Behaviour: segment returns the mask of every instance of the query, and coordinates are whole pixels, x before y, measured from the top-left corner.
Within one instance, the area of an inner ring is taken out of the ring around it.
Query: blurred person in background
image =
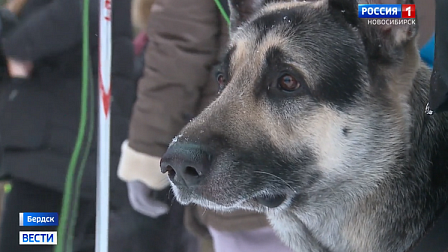
[[[436,29],[434,39],[434,49],[433,53],[435,54],[433,71],[431,77],[430,90],[428,108],[432,112],[440,113],[448,111],[448,41],[447,26],[448,18],[447,14],[448,8],[448,2],[445,0],[436,0]]]
[[[19,246],[18,236],[19,230],[48,231],[56,227],[18,227],[19,212],[60,212],[67,170],[77,137],[80,117],[82,64],[82,1],[74,0],[32,0],[25,3],[17,14],[19,22],[12,32],[2,36],[2,54],[6,57],[9,78],[0,82],[0,162],[1,178],[10,180],[13,188],[6,196],[1,223],[0,252],[20,252],[25,251],[40,252],[53,251],[54,246]],[[135,95],[135,85],[133,79],[133,56],[132,33],[130,14],[131,0],[114,1],[112,12],[112,59],[111,80],[112,90],[111,113],[111,143],[110,238],[109,252],[146,251],[151,246],[136,224],[140,222],[138,214],[132,210],[127,198],[126,185],[115,176],[120,154],[120,147],[127,134],[131,110]],[[74,240],[74,252],[94,252],[96,202],[96,182],[97,136],[96,125],[93,140],[89,151],[81,187],[79,209]],[[90,39],[90,53],[92,65],[94,92],[92,96],[97,99],[98,59],[99,1],[89,1]],[[8,5],[16,6],[24,0],[12,0],[2,11],[8,10]],[[88,110],[97,115],[97,100]],[[9,8],[10,13],[14,14],[14,9]]]
[[[429,67],[433,67],[434,53],[434,43],[435,21],[435,0],[415,0],[416,7],[417,11],[419,26],[419,36],[417,42],[420,50],[420,54],[422,59]]]
[[[14,28],[18,21],[16,16],[20,11],[24,4],[27,0],[14,1],[10,1],[0,0],[0,6],[4,6],[4,8],[0,8],[0,38],[3,38],[9,32]],[[2,53],[1,44],[0,45],[0,83],[7,81],[9,77],[6,59]],[[0,216],[1,216],[5,194],[9,191],[10,185],[8,181],[0,181]]]

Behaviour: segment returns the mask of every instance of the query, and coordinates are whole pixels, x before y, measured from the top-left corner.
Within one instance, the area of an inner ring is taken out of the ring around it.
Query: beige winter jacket
[[[141,180],[153,189],[162,189],[169,185],[167,176],[160,172],[159,161],[172,139],[181,129],[185,125],[216,97],[218,86],[214,77],[213,66],[217,64],[220,53],[224,50],[228,39],[228,27],[218,10],[213,0],[156,0],[152,7],[147,28],[149,43],[146,50],[144,75],[138,84],[138,92],[132,115],[128,142],[123,143],[121,160],[118,173],[120,178],[126,181]],[[206,226],[211,225],[217,230],[230,231],[254,229],[269,225],[264,215],[243,211],[221,214],[195,206],[187,207],[185,219],[188,228],[203,237],[209,237]]]

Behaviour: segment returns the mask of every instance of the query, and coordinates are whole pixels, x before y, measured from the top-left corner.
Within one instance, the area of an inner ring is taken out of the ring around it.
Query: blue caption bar
[[[58,226],[58,213],[48,212],[25,212],[23,213],[19,213],[19,226]]]
[[[402,8],[401,4],[359,4],[358,7],[358,17],[361,18],[401,18],[402,16]]]

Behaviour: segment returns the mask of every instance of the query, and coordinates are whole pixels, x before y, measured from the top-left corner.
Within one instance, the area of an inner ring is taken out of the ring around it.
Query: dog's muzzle
[[[198,145],[186,143],[177,143],[170,146],[161,159],[161,171],[164,173],[168,173],[168,176],[172,183],[181,190],[194,191],[205,184],[203,182],[210,173],[212,164],[212,155]],[[281,205],[287,198],[286,194],[275,194],[267,195],[263,194],[263,195],[254,196],[251,200],[269,208],[275,208]]]
[[[162,157],[161,162],[161,171],[164,173],[168,173],[169,178],[176,186],[189,187],[194,187],[200,184],[205,175],[209,173],[211,164],[211,155],[201,149],[198,145],[190,144],[176,144],[171,146]]]

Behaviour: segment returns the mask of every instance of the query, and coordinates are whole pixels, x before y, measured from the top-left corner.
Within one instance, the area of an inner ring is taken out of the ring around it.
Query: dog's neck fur
[[[412,124],[412,128],[401,130],[404,134],[401,140],[404,146],[397,146],[388,162],[390,167],[389,173],[378,179],[377,188],[370,188],[370,195],[361,195],[361,192],[352,191],[348,188],[335,188],[330,192],[325,192],[326,198],[320,198],[319,193],[308,198],[294,199],[302,202],[300,207],[291,211],[280,212],[272,211],[267,213],[269,219],[283,241],[295,251],[325,251],[338,252],[363,251],[367,252],[388,251],[406,251],[421,237],[443,203],[447,201],[448,162],[441,157],[448,152],[448,119],[446,115],[440,114],[429,116],[425,114],[425,107],[428,97],[430,70],[421,63],[415,44],[411,43],[405,49],[403,64],[395,69],[387,69],[377,64],[375,71],[382,72],[390,91],[389,106],[394,106],[396,114],[390,115],[395,127],[404,127]],[[388,141],[387,130],[378,126],[377,133],[378,141]],[[374,160],[357,162],[366,169],[376,166]],[[329,195],[338,194],[335,202]],[[362,186],[362,176],[359,179],[358,186]],[[409,181],[415,181],[415,185],[409,186]],[[397,237],[401,237],[401,242],[393,240]],[[383,179],[390,182],[380,183]],[[399,188],[408,188],[400,192]],[[346,197],[341,201],[341,195]],[[382,160],[381,165],[387,163]]]

